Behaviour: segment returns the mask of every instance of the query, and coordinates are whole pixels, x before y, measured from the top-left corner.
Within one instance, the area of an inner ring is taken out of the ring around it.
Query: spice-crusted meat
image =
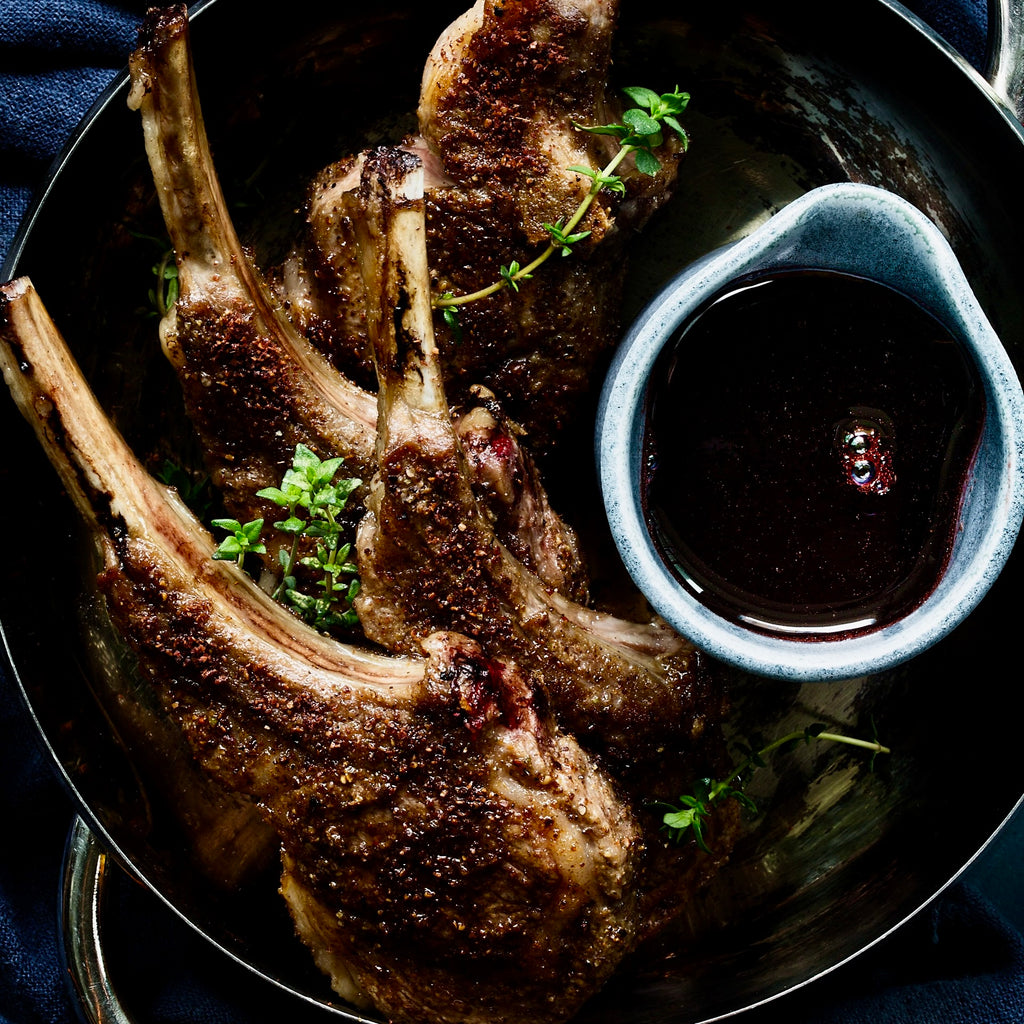
[[[546,223],[553,223],[573,210],[589,189],[589,180],[567,169],[573,165],[598,166],[608,144],[575,128],[573,124],[594,125],[604,108],[618,0],[576,0],[567,4],[550,0],[481,0],[442,34],[429,57],[424,72],[418,113],[421,133],[455,187],[468,193],[480,189],[515,216],[513,222],[528,242],[547,241]],[[590,221],[599,237],[609,229],[609,211],[599,204]]]
[[[367,480],[374,469],[377,397],[342,375],[288,318],[237,238],[219,182],[204,127],[188,39],[188,22],[184,6],[151,12],[131,60],[132,88],[128,103],[141,114],[149,163],[176,258],[180,294],[159,326],[163,347],[178,376],[188,414],[201,442],[208,470],[230,514],[241,521],[278,518],[279,508],[258,496],[260,489],[278,486],[299,443],[323,458],[343,457],[346,475]],[[459,414],[473,432],[472,460],[478,492],[491,507],[499,529],[548,585],[581,596],[586,590],[585,572],[573,532],[549,506],[531,459],[501,413],[502,429],[479,430],[483,409],[474,415],[475,400]],[[356,323],[364,320],[365,300],[354,247],[341,254],[354,268],[336,311]],[[355,492],[344,515],[354,519],[361,514],[362,491]],[[501,408],[493,395],[485,401],[492,414]],[[344,186],[335,199],[344,208]]]
[[[666,763],[685,771],[686,751],[699,744],[704,727],[723,713],[724,698],[701,667],[699,654],[662,622],[630,623],[581,607],[546,589],[502,544],[475,499],[463,451],[450,420],[430,312],[421,168],[415,156],[397,148],[370,153],[363,168],[361,238],[366,292],[379,298],[367,317],[379,374],[378,466],[356,542],[362,589],[356,605],[366,635],[390,650],[410,651],[429,634],[449,628],[474,638],[542,678],[560,721],[586,745],[613,763],[623,785],[659,786],[667,781]],[[651,779],[654,764],[661,779]]]
[[[586,195],[592,179],[568,169],[576,165],[599,172],[617,150],[617,143],[578,128],[620,120],[620,103],[607,93],[617,0],[482,0],[442,34],[425,65],[419,107],[419,135],[405,145],[424,160],[429,255],[434,293],[468,294],[500,280],[502,266],[527,265],[550,241],[544,223],[566,222]],[[526,429],[530,450],[545,455],[576,421],[619,334],[619,312],[630,241],[671,193],[680,146],[667,141],[659,152],[663,166],[654,178],[638,173],[630,158],[620,168],[625,194],[600,193],[580,227],[592,235],[576,245],[570,258],[554,257],[519,287],[460,307],[457,343],[439,313],[434,322],[446,354],[443,369],[450,399],[460,403],[473,385],[484,385],[500,398],[509,416]],[[361,287],[352,281],[353,221],[339,200],[357,172],[351,157],[322,172],[309,191],[307,236],[271,280],[296,321],[317,334],[339,362],[362,379],[371,372],[364,330],[347,316],[343,299]]]
[[[99,581],[113,618],[135,649],[140,665],[201,766],[218,782],[255,800],[280,839],[284,862],[283,888],[300,932],[342,996],[397,1021],[525,1024],[569,1018],[633,947],[642,921],[633,880],[641,845],[634,816],[590,757],[555,723],[534,680],[508,659],[492,656],[475,641],[449,632],[426,637],[416,657],[390,657],[346,646],[303,626],[231,565],[211,559],[212,539],[173,493],[148,476],[99,408],[27,279],[0,288],[0,364],[9,387],[97,538],[105,564]]]
[[[493,519],[495,533],[519,561],[538,576],[542,583],[573,601],[583,604],[587,602],[589,587],[586,564],[576,535],[552,508],[535,462],[517,441],[517,426],[510,421],[496,397],[488,389],[477,386],[470,390],[470,400],[476,404],[455,416],[454,427],[469,467],[474,493]]]

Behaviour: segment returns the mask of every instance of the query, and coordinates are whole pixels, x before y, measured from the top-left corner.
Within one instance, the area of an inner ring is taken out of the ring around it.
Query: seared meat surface
[[[152,12],[131,60],[132,88],[128,103],[141,114],[148,158],[164,219],[177,259],[179,297],[160,325],[161,341],[180,381],[188,414],[201,442],[209,473],[229,512],[241,521],[276,518],[278,510],[256,492],[279,483],[299,443],[323,458],[342,456],[346,474],[366,480],[373,473],[377,397],[342,375],[298,330],[282,309],[238,239],[219,182],[204,127],[183,6]],[[548,585],[579,597],[586,593],[586,574],[574,533],[549,505],[534,466],[493,395],[481,400],[487,407],[476,409],[477,399],[473,396],[457,419],[473,437],[469,447],[477,492],[488,506],[501,534]],[[358,263],[343,308],[362,324],[365,304]],[[359,491],[348,506],[354,523],[362,513]],[[357,262],[358,254],[353,246],[344,256]]]
[[[614,0],[480,0],[442,34],[428,58],[419,98],[419,136],[405,143],[424,162],[429,252],[434,293],[468,294],[501,279],[501,266],[529,263],[550,240],[543,224],[567,220],[588,191],[591,180],[568,169],[576,165],[600,171],[616,150],[616,142],[576,128],[619,120],[621,105],[607,90],[618,3]],[[500,397],[510,417],[525,428],[530,448],[539,455],[549,452],[583,412],[594,382],[619,335],[619,310],[630,241],[669,195],[676,176],[677,145],[668,141],[662,149],[662,169],[655,178],[639,174],[629,159],[620,171],[626,190],[622,197],[602,192],[580,227],[592,235],[575,247],[572,259],[553,259],[516,293],[507,290],[460,308],[460,333],[455,344],[439,315],[435,326],[446,350],[443,369],[450,399],[462,402],[471,387],[482,384]],[[319,339],[335,361],[361,380],[369,380],[369,352],[362,324],[352,318],[350,301],[362,293],[351,251],[355,228],[342,198],[358,177],[360,158],[345,158],[318,176],[309,193],[307,239],[270,278],[295,319]]]
[[[496,396],[486,388],[476,386],[470,390],[470,400],[475,404],[455,415],[453,426],[466,458],[474,493],[494,522],[494,531],[513,555],[547,587],[578,603],[586,603],[588,595],[588,576],[586,563],[576,534],[552,508],[536,464],[518,441],[518,427],[509,420]]]
[[[200,764],[218,781],[255,799],[280,838],[285,862],[284,888],[303,936],[315,940],[341,994],[400,1020],[533,1022],[568,1017],[633,946],[641,917],[632,883],[641,849],[636,822],[608,779],[548,713],[542,689],[512,661],[491,656],[472,640],[446,632],[426,637],[418,657],[384,657],[346,646],[306,629],[235,569],[210,558],[213,540],[171,492],[148,476],[100,410],[29,283],[21,279],[0,291],[0,357],[7,382],[101,546],[105,565],[100,579],[111,612]]]
[[[481,0],[443,34],[429,57],[419,99],[420,136],[345,157],[313,183],[307,237],[285,265],[263,276],[239,242],[219,186],[202,122],[183,6],[150,12],[131,62],[130,105],[141,113],[150,165],[177,262],[180,293],[159,329],[214,481],[230,513],[242,520],[280,516],[256,492],[277,484],[300,443],[324,458],[339,456],[364,485],[350,504],[362,590],[355,604],[368,645],[347,645],[312,630],[268,597],[236,564],[212,559],[213,541],[174,493],[148,476],[97,403],[27,279],[0,286],[0,356],[6,381],[97,541],[106,609],[197,767],[281,844],[282,890],[299,935],[340,996],[391,1021],[421,1024],[552,1024],[571,1018],[639,944],[676,916],[729,850],[724,831],[715,857],[663,840],[649,804],[671,798],[720,766],[726,695],[696,650],[656,618],[629,622],[587,605],[587,576],[578,539],[553,511],[523,436],[549,453],[591,394],[595,370],[614,342],[627,241],[667,196],[675,173],[673,145],[663,147],[661,173],[651,179],[624,164],[625,196],[600,195],[581,226],[592,233],[569,260],[552,259],[527,287],[466,306],[458,340],[431,304],[438,291],[472,291],[498,277],[501,264],[526,261],[548,242],[543,223],[568,218],[590,185],[568,166],[604,167],[615,144],[574,127],[618,119],[607,90],[616,0]]]

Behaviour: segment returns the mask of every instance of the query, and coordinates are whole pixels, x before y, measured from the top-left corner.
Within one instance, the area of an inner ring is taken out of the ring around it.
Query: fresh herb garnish
[[[244,568],[245,557],[250,554],[266,554],[266,548],[261,539],[261,535],[264,522],[262,518],[250,521],[244,524],[235,519],[227,518],[219,518],[211,520],[214,527],[228,531],[228,535],[213,553],[213,558],[219,560],[234,560],[240,568]]]
[[[462,330],[458,315],[457,309],[451,305],[444,305],[442,308],[442,317],[452,333],[452,337],[456,344],[460,343],[462,339]],[[448,291],[443,294],[440,298],[442,301],[455,299],[454,292]]]
[[[702,779],[695,784],[692,793],[681,795],[678,804],[658,803],[658,809],[664,809],[662,824],[674,840],[682,841],[690,835],[702,850],[710,852],[704,837],[705,824],[714,803],[726,799],[735,799],[748,810],[756,811],[756,803],[743,791],[753,771],[766,766],[765,758],[775,752],[789,752],[802,743],[809,743],[813,740],[824,740],[858,747],[871,751],[870,768],[874,768],[874,761],[878,754],[888,754],[891,750],[875,740],[865,740],[827,731],[825,725],[816,723],[765,744],[756,738],[739,749],[745,757],[731,773],[722,780]]]
[[[169,239],[132,231],[131,234],[135,239],[151,244],[159,254],[158,261],[151,268],[151,272],[155,279],[155,285],[148,290],[149,307],[144,311],[146,316],[165,316],[177,300],[179,293],[178,269],[174,250]]]
[[[149,291],[150,302],[159,316],[163,317],[173,306],[177,300],[179,292],[178,270],[173,249],[168,249],[163,254],[158,264],[154,265],[152,269],[157,284]]]
[[[664,143],[666,128],[678,135],[686,149],[689,137],[678,119],[688,104],[689,94],[677,90],[663,95],[642,87],[632,87],[622,90],[636,106],[624,111],[622,123],[594,126],[573,123],[576,128],[593,134],[613,136],[619,140],[620,149],[601,171],[574,165],[567,169],[591,179],[590,189],[568,220],[543,224],[551,240],[546,248],[531,262],[522,267],[517,260],[500,268],[500,279],[480,290],[462,295],[447,292],[433,299],[433,306],[442,310],[445,321],[453,330],[459,330],[455,308],[491,296],[506,287],[518,292],[519,283],[526,280],[555,253],[570,256],[574,245],[589,236],[589,231],[576,231],[598,194],[604,190],[620,194],[625,192],[624,182],[615,172],[626,157],[634,153],[637,170],[646,175],[655,176],[661,167],[653,151]]]
[[[274,599],[287,604],[306,622],[321,630],[355,625],[358,620],[352,604],[359,591],[356,563],[349,560],[351,543],[342,543],[343,523],[337,521],[350,496],[362,482],[356,478],[336,479],[343,463],[341,457],[321,461],[307,446],[296,446],[292,465],[285,473],[280,486],[262,489],[257,494],[286,510],[286,516],[272,525],[291,540],[279,550],[279,558],[282,577],[273,594]],[[232,519],[214,520],[214,525],[230,532],[214,553],[215,559],[234,559],[242,566],[246,554],[267,552],[261,538],[263,519],[244,524]],[[297,570],[300,566],[314,573],[313,594],[299,588]],[[314,539],[314,553],[300,558],[300,543],[303,538]]]

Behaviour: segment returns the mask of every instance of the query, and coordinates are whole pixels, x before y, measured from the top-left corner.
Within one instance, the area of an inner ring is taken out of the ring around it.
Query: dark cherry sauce
[[[647,399],[644,496],[646,520],[662,557],[683,585],[711,610],[764,632],[811,640],[871,631],[905,616],[932,592],[949,558],[968,472],[980,437],[984,408],[982,389],[967,358],[946,328],[909,298],[875,281],[827,271],[795,270],[747,279],[711,299],[685,323],[654,366]]]

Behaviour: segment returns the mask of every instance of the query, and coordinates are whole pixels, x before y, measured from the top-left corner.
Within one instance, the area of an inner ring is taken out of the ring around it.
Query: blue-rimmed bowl
[[[956,627],[979,603],[1008,558],[1024,516],[1024,395],[1011,362],[973,293],[952,250],[936,226],[915,207],[886,189],[851,183],[820,186],[796,200],[747,237],[688,266],[637,318],[616,355],[603,390],[597,424],[597,455],[606,512],[617,547],[629,573],[658,613],[699,647],[723,661],[756,674],[802,681],[847,679],[893,667],[924,651]],[[791,269],[819,269],[863,276],[899,291],[944,323],[961,345],[983,386],[986,409],[979,446],[968,476],[951,553],[937,584],[925,600],[903,617],[871,631],[810,639],[772,635],[717,614],[682,585],[659,553],[645,519],[642,496],[646,393],[659,354],[692,314],[731,283],[755,275]]]

